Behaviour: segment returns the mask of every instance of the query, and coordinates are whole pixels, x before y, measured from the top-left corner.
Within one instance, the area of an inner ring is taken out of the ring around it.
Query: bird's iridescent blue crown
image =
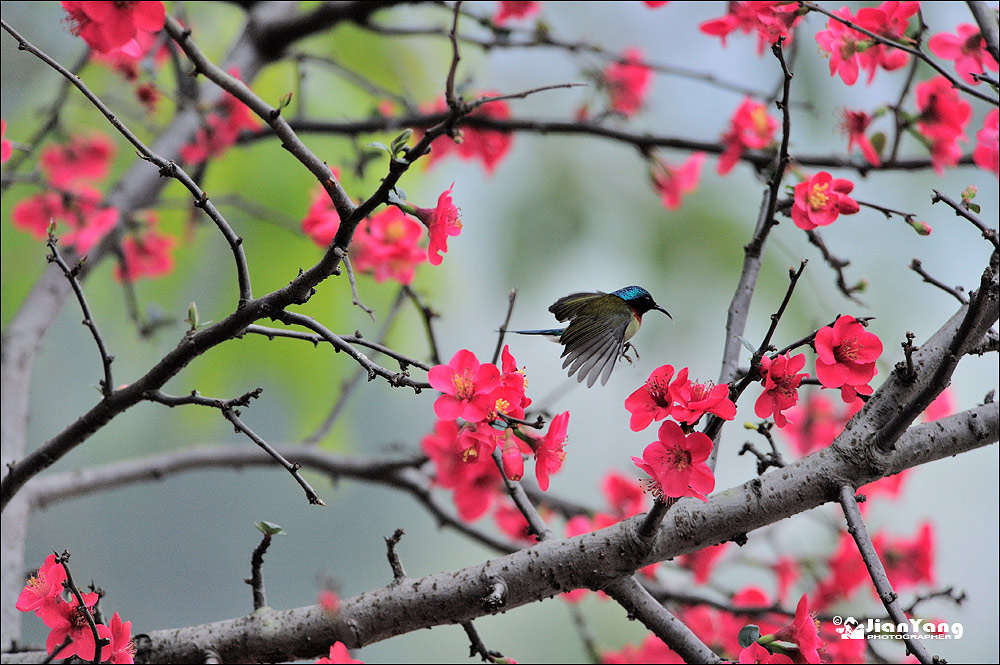
[[[645,297],[646,298],[652,299],[651,294],[645,289],[639,286],[633,285],[616,290],[611,294],[621,298],[627,302]]]

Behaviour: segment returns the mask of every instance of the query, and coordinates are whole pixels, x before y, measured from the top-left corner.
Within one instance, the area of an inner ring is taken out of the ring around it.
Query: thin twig
[[[266,606],[266,597],[262,573],[263,561],[263,557],[270,545],[272,538],[272,534],[265,532],[261,541],[252,553],[251,564],[251,578],[244,581],[252,587],[253,607],[255,611],[260,609]]]
[[[1000,249],[1000,239],[996,230],[989,227],[977,216],[960,204],[935,189],[934,194],[931,200],[932,204],[939,202],[943,202],[953,209],[956,215],[962,217],[970,222],[980,230],[984,239],[988,240],[993,245],[995,249]]]
[[[869,536],[855,496],[855,489],[846,484],[839,489],[839,501],[847,522],[849,532],[853,537],[871,577],[876,590],[892,621],[898,625],[909,623],[898,601],[898,595],[894,592],[881,562]],[[916,656],[921,663],[930,663],[934,661],[919,639],[904,631],[902,637],[908,652]]]
[[[376,322],[373,309],[366,306],[360,301],[358,293],[357,285],[352,265],[346,252],[342,254],[341,259],[346,269],[347,274],[352,294],[352,304],[358,307],[368,314],[372,321]]]
[[[61,565],[66,575],[65,585],[77,602],[77,612],[84,618],[92,633],[95,647],[94,654],[91,660],[95,665],[102,662],[102,656],[103,647],[111,644],[109,639],[100,637],[95,620],[90,609],[86,604],[80,591],[73,579],[68,563],[70,556],[69,551],[65,551],[60,555],[56,555],[55,561]],[[77,654],[82,660],[86,660],[85,654]]]
[[[407,576],[397,552],[396,547],[405,533],[403,529],[397,528],[391,537],[385,538],[387,552],[387,556],[393,575],[394,582],[400,582]]]
[[[89,329],[99,350],[103,367],[104,377],[100,382],[100,391],[106,398],[114,392],[111,365],[114,359],[108,352],[104,341],[93,318],[81,286],[77,278],[83,260],[71,270],[57,249],[57,239],[50,233],[47,243],[51,254],[47,257],[48,261],[56,263],[69,282],[76,296],[84,316],[83,325]]]
[[[308,436],[303,441],[304,446],[315,446],[329,433],[346,406],[355,389],[360,385],[361,379],[365,374],[364,370],[358,367],[347,381],[342,382],[341,389],[336,401],[328,414],[320,425]],[[401,287],[377,335],[377,345],[383,345],[391,327],[400,311],[405,296]],[[430,368],[426,365],[407,357],[406,361],[426,370]],[[323,339],[318,336],[310,335],[318,340]],[[346,338],[348,342],[351,338]]]
[[[853,286],[848,286],[843,269],[850,265],[850,261],[836,256],[829,250],[817,229],[806,231],[808,241],[819,250],[824,260],[836,274],[836,284],[841,293],[858,304],[864,305],[863,301],[854,294],[865,288],[867,282],[863,280]]]
[[[505,334],[511,319],[514,306],[518,291],[516,287],[511,289],[508,298],[508,309],[504,321],[498,330],[498,338],[494,353],[491,362],[496,365],[502,351]]]
[[[520,483],[509,479],[504,471],[501,451],[499,446],[493,449],[492,458],[499,471],[507,493],[510,497],[529,525],[530,532],[537,536],[539,542],[549,538],[553,537],[553,532],[538,512]]]
[[[961,292],[962,287],[951,287],[938,280],[932,276],[924,269],[920,260],[914,258],[909,267],[923,278],[923,281],[931,284],[948,293],[957,299],[963,305],[968,303],[968,297]]]

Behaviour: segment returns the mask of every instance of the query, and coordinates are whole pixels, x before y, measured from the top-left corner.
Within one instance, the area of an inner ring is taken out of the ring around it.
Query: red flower
[[[700,585],[704,584],[708,581],[712,570],[718,558],[725,552],[728,542],[724,542],[717,545],[703,548],[695,552],[683,555],[678,558],[679,564],[693,573],[693,577],[695,584]]]
[[[163,29],[165,14],[163,3],[159,1],[118,2],[104,1],[71,1],[63,0],[62,5],[69,14],[68,18],[72,25],[71,31],[85,40],[90,47],[100,52],[105,53],[119,47],[129,47],[140,32],[153,33]]]
[[[461,133],[461,139],[458,143],[447,136],[441,136],[432,143],[433,150],[428,157],[428,165],[432,165],[451,152],[456,151],[461,159],[466,160],[477,158],[483,163],[488,173],[492,173],[511,148],[514,135],[495,130],[464,127]],[[505,120],[510,117],[509,106],[503,99],[483,104],[469,116]],[[448,107],[442,98],[430,110],[444,110]],[[499,96],[498,92],[490,91],[482,93],[481,97],[490,97]]]
[[[498,439],[502,439],[501,457],[504,474],[509,480],[518,481],[523,477],[524,469],[524,458],[522,454],[521,448],[518,444],[519,439],[513,435],[513,430],[508,427]]]
[[[973,160],[980,167],[987,171],[991,171],[996,175],[1000,175],[1000,109],[993,109],[985,116],[983,127],[976,135],[977,143],[973,153]]]
[[[736,413],[736,406],[729,398],[729,388],[728,384],[715,385],[711,382],[701,383],[694,383],[687,379],[688,368],[684,368],[678,374],[677,378],[671,386],[670,390],[675,403],[670,414],[681,423],[694,424],[707,412],[726,420],[734,420]]]
[[[504,412],[510,414],[518,413],[517,417],[523,417],[524,411],[532,402],[525,394],[526,384],[526,379],[524,371],[518,368],[515,359],[509,351],[509,346],[505,345],[501,353],[501,370],[500,383],[505,393],[504,398],[508,400],[511,410]]]
[[[502,25],[510,19],[524,19],[539,12],[541,8],[541,2],[530,0],[500,0],[498,10],[493,17],[493,22],[498,25]]]
[[[115,147],[111,139],[104,135],[99,134],[88,137],[73,136],[65,146],[55,145],[49,146],[42,151],[40,158],[41,167],[47,179],[52,185],[62,188],[85,181],[96,181],[104,178],[108,174]]]
[[[873,538],[873,544],[895,590],[916,586],[920,584],[935,585],[934,562],[935,538],[933,526],[930,522],[923,522],[917,535],[912,540],[900,539],[891,540],[881,532]]]
[[[61,601],[60,596],[63,590],[63,582],[67,579],[64,567],[55,561],[57,555],[49,554],[36,574],[30,577],[16,602],[16,609],[23,612],[34,611],[37,616],[41,616],[41,607],[45,604],[53,604]]]
[[[434,409],[438,417],[444,420],[453,420],[460,417],[470,422],[478,422],[484,420],[490,411],[489,394],[499,385],[499,369],[489,362],[481,365],[474,354],[470,351],[464,349],[455,353],[448,365],[436,365],[428,373],[428,380],[433,387],[443,393],[435,402]]]
[[[42,605],[40,616],[50,631],[46,641],[46,649],[50,654],[65,641],[67,637],[72,638],[72,643],[55,653],[54,659],[63,659],[76,655],[82,660],[93,661],[96,650],[96,644],[93,633],[75,596],[70,601]],[[81,595],[87,609],[92,610],[99,598],[97,593],[86,593]],[[112,637],[112,631],[107,625],[97,624],[98,636],[102,639]],[[112,645],[108,644],[101,649],[100,660],[104,661],[110,657]]]
[[[853,316],[843,315],[833,325],[822,328],[816,333],[815,346],[817,354],[816,369],[816,377],[825,388],[841,388],[843,402],[850,403],[856,399],[857,393],[869,395],[873,392],[868,384],[877,373],[875,362],[884,350],[881,341],[875,334],[868,332]]]
[[[4,163],[10,159],[12,152],[12,143],[3,137],[6,129],[6,124],[5,120],[0,119],[0,164]]]
[[[459,442],[459,426],[453,421],[438,420],[434,432],[424,437],[421,443],[421,447],[431,460],[435,468],[435,484],[453,491],[453,499],[460,517],[463,521],[470,522],[474,521],[486,513],[501,490],[501,480],[499,472],[492,460],[487,457],[483,460],[465,461]]]
[[[50,192],[44,192],[17,203],[12,212],[12,218],[14,225],[39,239],[46,239],[50,222],[64,223],[70,226],[70,230],[60,235],[60,240],[64,245],[72,247],[80,254],[86,254],[93,247],[118,223],[118,212],[115,207],[100,208],[101,195],[96,191],[86,187],[78,187],[77,194],[67,194],[66,198]]]
[[[698,185],[701,167],[706,155],[702,152],[695,152],[682,165],[675,166],[663,161],[655,161],[651,170],[654,187],[661,196],[664,207],[669,210],[677,210],[680,206],[683,195],[695,191]]]
[[[880,479],[867,484],[863,485],[857,489],[856,493],[866,495],[869,500],[859,504],[863,513],[872,503],[872,498],[880,494],[885,495],[892,499],[898,499],[902,491],[904,482],[912,469],[906,469],[894,475],[884,477]]]
[[[630,419],[630,428],[634,431],[640,431],[644,429],[655,420],[661,420],[669,416],[673,407],[673,400],[670,390],[670,381],[674,373],[674,368],[670,365],[663,365],[652,372],[645,384],[631,394],[625,401],[625,407],[632,415]]]
[[[416,266],[426,259],[425,252],[418,244],[422,236],[422,229],[419,223],[395,207],[390,207],[373,216],[357,230],[353,238],[350,253],[353,268],[359,272],[371,271],[376,281],[381,282],[391,279],[401,284],[410,284],[414,276]],[[333,231],[334,236],[339,225],[339,221]]]
[[[970,74],[984,74],[986,66],[995,71],[1000,70],[1000,64],[987,52],[986,43],[978,27],[970,24],[963,24],[958,26],[956,35],[942,32],[931,37],[928,42],[929,49],[936,55],[941,58],[954,61],[956,71],[967,84],[975,85],[980,82]]]
[[[569,411],[558,414],[550,421],[547,433],[541,440],[537,440],[537,446],[535,450],[535,471],[537,483],[542,491],[547,491],[549,484],[549,476],[559,471],[565,459],[565,454],[563,447],[566,441],[566,433],[568,425]]]
[[[364,662],[352,658],[346,646],[342,642],[337,641],[330,647],[329,656],[320,658],[314,662],[318,665],[340,664],[347,665],[360,664]]]
[[[773,414],[775,425],[782,429],[788,422],[783,411],[795,405],[798,400],[797,390],[803,379],[809,377],[808,373],[797,373],[805,364],[805,353],[791,358],[787,353],[783,356],[778,356],[772,359],[765,356],[761,359],[761,371],[765,390],[758,398],[755,404],[755,413],[758,417],[767,418]]]
[[[803,658],[807,663],[821,663],[818,650],[822,645],[822,641],[819,637],[817,622],[809,612],[807,595],[803,594],[798,603],[793,621],[775,634],[776,639],[796,643]]]
[[[826,608],[838,600],[848,597],[857,588],[865,584],[870,578],[866,567],[852,536],[846,532],[841,532],[837,551],[831,557],[827,562],[830,570],[828,576],[820,581],[814,592],[813,601],[813,607],[819,609]]]
[[[792,447],[799,456],[804,456],[814,451],[827,446],[843,431],[846,424],[863,406],[863,402],[857,400],[845,405],[843,411],[835,410],[835,405],[820,392],[810,392],[804,403],[800,403],[788,410],[789,422],[782,431],[790,440]]]
[[[721,17],[703,22],[698,28],[705,34],[719,36],[724,47],[728,35],[737,30],[745,34],[756,31],[758,36],[757,50],[759,55],[763,53],[765,47],[777,42],[779,37],[785,36],[785,45],[791,42],[792,34],[791,29],[804,14],[799,14],[796,4],[777,1],[757,1],[753,2],[728,2],[728,13]]]
[[[643,55],[639,49],[631,48],[624,52],[622,62],[615,62],[609,65],[603,72],[603,78],[609,94],[611,103],[611,109],[620,113],[627,118],[636,113],[643,104],[648,92],[652,79],[652,72],[648,66],[642,63]]]
[[[958,93],[946,78],[940,76],[916,85],[916,104],[921,113],[917,123],[918,131],[931,142],[932,165],[936,173],[943,173],[944,167],[957,165],[961,153],[956,141],[966,139],[964,129],[972,114],[971,105],[960,99]]]
[[[856,144],[861,150],[866,160],[875,167],[881,166],[880,156],[865,133],[872,119],[868,114],[862,111],[852,111],[844,109],[842,119],[841,126],[848,134],[848,154]]]
[[[120,282],[134,282],[144,277],[153,278],[168,274],[173,270],[174,264],[172,253],[176,242],[173,237],[160,233],[153,228],[154,224],[150,226],[138,236],[130,235],[122,241],[123,263],[116,267],[114,275],[115,279]]]
[[[416,208],[415,215],[427,226],[430,240],[427,254],[429,262],[433,265],[439,265],[442,261],[441,253],[447,252],[447,237],[452,236],[457,236],[461,233],[462,227],[459,211],[452,201],[451,195],[454,183],[440,195],[435,209]]]
[[[857,25],[882,37],[899,42],[907,42],[906,32],[909,26],[909,20],[919,9],[919,1],[902,2],[895,0],[887,0],[875,8],[866,7],[859,10],[857,16]],[[893,47],[869,41],[870,44],[859,53],[861,68],[870,71],[867,83],[871,83],[878,67],[890,71],[903,67],[909,62],[909,54]]]
[[[711,439],[703,433],[697,432],[685,436],[679,425],[671,421],[666,421],[659,427],[658,440],[646,446],[642,458],[632,457],[633,463],[652,477],[650,487],[656,497],[676,497],[691,496],[707,501],[705,494],[711,492],[715,485],[715,478],[705,461],[709,456],[713,447]]]
[[[745,149],[762,149],[771,143],[778,126],[778,121],[769,116],[764,105],[746,97],[730,120],[730,128],[721,138],[725,148],[719,159],[716,171],[721,175],[725,175],[733,168]]]
[[[777,577],[777,597],[778,601],[783,603],[788,591],[799,575],[799,565],[796,560],[789,556],[782,556],[771,566]]]
[[[512,539],[518,541],[533,544],[537,542],[536,536],[530,532],[530,526],[522,513],[514,506],[507,503],[500,503],[494,512],[493,516],[495,522],[502,532]]]
[[[136,647],[130,636],[131,630],[131,621],[123,622],[117,611],[115,612],[110,622],[111,655],[109,662],[116,665],[121,665],[134,663],[134,655],[136,651]]]
[[[62,197],[52,192],[44,192],[18,202],[14,207],[11,214],[12,220],[15,227],[27,232],[37,239],[45,239],[50,221],[59,219],[69,214],[62,204]]]
[[[219,103],[216,111],[208,114],[203,127],[198,130],[193,143],[183,146],[180,151],[181,158],[187,163],[200,164],[210,157],[218,156],[237,142],[241,129],[252,130],[258,126],[259,122],[257,118],[246,105],[231,94],[227,92]],[[239,70],[234,67],[229,70],[230,75],[239,78]]]
[[[302,230],[319,246],[325,248],[331,244],[339,228],[340,218],[325,190],[320,187],[314,192],[311,205],[301,223]]]
[[[956,411],[955,401],[953,392],[950,386],[944,389],[928,406],[922,415],[924,422],[930,422],[953,415]]]
[[[645,496],[635,478],[627,476],[615,471],[609,471],[602,480],[602,491],[615,516],[621,519],[635,515],[645,510]]]
[[[794,661],[784,654],[773,654],[755,641],[741,651],[739,657],[738,662],[742,664],[787,664],[791,665]]]
[[[63,218],[72,228],[67,232],[61,235],[61,241],[68,246],[72,246],[81,255],[86,254],[109,232],[114,228],[118,221],[119,216],[118,209],[111,207],[100,208],[100,194],[87,188],[82,188],[65,214]]]
[[[860,43],[863,49],[869,38],[862,33],[847,27],[843,22],[832,19],[827,24],[827,30],[818,32],[815,38],[820,47],[830,55],[830,76],[839,74],[846,85],[853,85],[857,80],[859,71],[858,52]],[[849,8],[845,7],[834,11],[833,14],[848,21],[854,22],[858,21],[852,14]]]
[[[858,204],[847,195],[853,190],[853,183],[845,179],[835,179],[827,172],[821,171],[807,180],[796,185],[794,192],[794,203],[791,213],[794,224],[805,230],[811,230],[817,227],[831,224],[841,214],[856,214],[859,210]]]
[[[601,657],[601,662],[607,664],[627,664],[634,663],[638,664],[649,663],[685,663],[683,659],[654,634],[650,633],[638,648],[628,645],[618,652],[604,652]]]

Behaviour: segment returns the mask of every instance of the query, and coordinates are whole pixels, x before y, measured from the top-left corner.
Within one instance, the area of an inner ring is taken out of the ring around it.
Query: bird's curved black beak
[[[664,308],[658,305],[654,305],[653,309],[661,312],[668,316],[671,320],[672,321],[674,320],[673,319],[669,312]]]

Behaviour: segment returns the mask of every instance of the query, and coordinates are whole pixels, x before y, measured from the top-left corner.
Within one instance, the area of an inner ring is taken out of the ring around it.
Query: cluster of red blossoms
[[[817,355],[816,376],[823,388],[840,388],[843,403],[853,404],[860,395],[872,395],[870,382],[877,373],[876,362],[883,350],[882,342],[875,334],[868,332],[853,316],[843,315],[833,325],[824,327],[817,332],[814,343]],[[799,373],[805,365],[805,354],[790,356],[791,352],[771,358],[766,356],[761,359],[760,371],[764,390],[754,405],[757,417],[765,418],[773,416],[775,424],[780,428],[785,427],[788,421],[784,412],[798,403],[798,388],[809,373]]]
[[[141,42],[150,43],[152,35],[162,29],[165,21],[165,11],[162,1],[148,1],[124,2],[101,1],[91,2],[63,0],[62,5],[69,15],[73,33],[80,36],[91,48],[101,53],[108,53],[119,50],[135,58],[140,57],[145,51]]]
[[[193,143],[182,147],[180,152],[182,160],[191,164],[199,164],[211,157],[217,157],[235,144],[242,130],[254,130],[261,123],[246,105],[227,92],[223,96],[216,109],[205,117],[204,126],[197,131]],[[240,78],[238,69],[234,67],[227,73],[236,78]]]
[[[633,431],[645,429],[651,422],[671,417],[684,425],[684,429],[677,422],[667,421],[659,427],[657,440],[646,447],[641,458],[633,457],[633,462],[650,476],[650,490],[657,498],[692,496],[704,501],[715,485],[714,474],[705,462],[713,449],[711,439],[703,433],[690,431],[705,413],[709,413],[726,420],[732,420],[736,414],[735,404],[729,399],[729,388],[727,384],[695,383],[688,378],[688,368],[682,368],[674,379],[674,366],[664,365],[653,371],[644,385],[632,393],[625,401],[625,407],[631,413],[630,426]]]
[[[447,239],[460,234],[462,227],[459,211],[451,198],[453,185],[439,195],[436,208],[415,207],[401,201],[366,220],[356,230],[349,250],[353,269],[359,272],[371,272],[377,282],[392,280],[405,285],[412,283],[416,266],[428,259],[433,266],[442,263],[441,253],[447,252]],[[315,194],[311,205],[301,224],[303,231],[318,245],[325,248],[332,242],[339,228],[340,218],[324,190],[320,187]],[[423,234],[420,222],[427,228],[429,241],[426,251],[419,246]]]
[[[435,484],[452,490],[459,515],[465,521],[476,520],[490,508],[501,489],[499,470],[491,458],[495,449],[501,450],[503,471],[508,479],[519,480],[524,474],[524,455],[534,456],[536,481],[543,491],[548,489],[550,476],[561,468],[565,456],[564,449],[569,413],[565,412],[552,418],[545,436],[534,435],[518,424],[531,402],[525,393],[525,377],[505,345],[501,355],[501,369],[491,363],[480,363],[472,352],[464,349],[456,352],[449,363],[435,366],[428,373],[428,380],[432,387],[442,393],[435,402],[434,410],[438,420],[434,432],[423,439],[422,448],[435,465]]]
[[[816,620],[814,612],[830,614],[838,602],[850,601],[858,589],[866,586],[875,598],[876,592],[853,537],[843,530],[835,534],[835,552],[824,560],[798,561],[785,555],[767,565],[774,574],[777,593],[774,597],[758,586],[747,586],[733,594],[729,602],[730,611],[698,604],[681,611],[679,618],[712,650],[737,662],[762,663],[841,663],[864,662],[864,641],[842,639],[834,624]],[[935,584],[935,537],[933,524],[924,521],[911,537],[897,537],[878,530],[872,540],[895,590]],[[796,455],[802,456],[831,443],[862,405],[858,399],[839,410],[820,393],[811,393],[808,399],[789,409],[789,424],[781,431],[789,437]],[[629,645],[616,652],[604,652],[602,663],[684,662],[655,636],[649,635],[638,647]],[[706,585],[729,543],[723,543],[679,557],[678,563],[691,571],[693,584]],[[793,586],[799,581],[818,580],[799,601],[793,621],[777,613],[760,614],[758,610],[785,603]],[[884,494],[898,498],[906,472],[858,488],[858,493],[869,497],[860,507],[871,506],[873,495]],[[954,403],[947,389],[926,409],[924,420],[934,420],[954,413]],[[738,642],[739,631],[748,624],[755,624],[762,636],[746,648]],[[600,514],[593,519],[597,529],[612,522]],[[812,573],[800,575],[802,566]],[[758,612],[740,612],[741,607]]]
[[[108,641],[98,653],[94,630],[87,619],[88,613],[93,621],[93,609],[99,599],[98,592],[82,593],[83,607],[74,594],[68,602],[63,596],[67,574],[62,563],[58,562],[55,554],[50,554],[34,576],[30,578],[17,599],[16,608],[23,612],[34,612],[50,630],[46,643],[47,652],[55,659],[66,659],[75,656],[86,662],[107,662],[117,664],[134,663],[135,646],[131,639],[131,621],[123,621],[118,613],[114,613],[108,625],[97,623],[95,627],[99,639]]]
[[[117,208],[103,205],[102,196],[92,185],[108,175],[114,154],[114,144],[106,135],[73,136],[65,144],[49,146],[42,150],[39,161],[48,190],[18,202],[12,211],[13,225],[41,240],[47,239],[50,225],[54,223],[61,245],[72,248],[80,255],[88,254],[120,221]],[[174,239],[156,232],[156,217],[149,213],[147,222],[124,239],[122,245],[124,261],[115,274],[118,281],[134,281],[142,277],[157,277],[172,271]]]

